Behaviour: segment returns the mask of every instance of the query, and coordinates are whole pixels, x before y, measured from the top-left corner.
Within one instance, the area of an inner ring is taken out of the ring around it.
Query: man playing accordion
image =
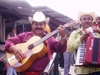
[[[80,44],[81,46],[84,41],[86,42],[87,39],[90,35],[91,37],[91,34],[95,32],[96,33],[98,33],[98,35],[96,34],[94,35],[100,37],[100,34],[97,32],[95,27],[92,27],[93,23],[93,22],[95,19],[95,13],[94,12],[86,13],[81,12],[78,14],[78,18],[80,22],[81,28],[78,29],[72,32],[69,38],[67,48],[68,52],[74,52],[74,56],[75,62],[76,64],[77,59],[75,59],[79,56],[77,56],[78,54],[78,50],[80,46]],[[74,70],[77,75],[100,75],[100,67],[96,67],[95,65],[95,67],[91,66],[86,66],[80,65],[82,66],[75,66],[75,69]]]

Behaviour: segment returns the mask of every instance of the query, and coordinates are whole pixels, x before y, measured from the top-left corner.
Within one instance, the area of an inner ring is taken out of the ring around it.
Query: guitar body
[[[35,36],[31,38],[27,41],[28,42],[17,44],[18,45],[14,45],[21,50],[23,54],[24,53],[26,55],[26,59],[25,57],[21,62],[18,62],[18,61],[15,57],[14,53],[10,52],[7,52],[7,58],[8,62],[10,65],[11,66],[18,72],[22,72],[29,68],[36,59],[43,57],[46,53],[46,48],[44,44],[45,43],[42,43],[38,45],[30,50],[28,48],[29,45],[32,44],[37,41],[41,39],[41,38],[37,36]]]

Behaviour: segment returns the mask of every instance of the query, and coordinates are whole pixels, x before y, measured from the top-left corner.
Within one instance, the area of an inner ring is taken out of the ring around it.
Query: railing
[[[54,71],[53,75],[59,75],[58,72],[58,54],[57,53],[53,53],[53,56],[51,57],[53,57],[48,64],[45,69],[42,75],[52,75],[52,69],[54,66],[54,70],[53,73]]]

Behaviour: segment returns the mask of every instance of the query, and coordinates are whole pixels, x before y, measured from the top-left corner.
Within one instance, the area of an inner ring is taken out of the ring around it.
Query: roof
[[[50,17],[50,26],[52,30],[53,30],[59,26],[60,24],[64,24],[72,20],[71,18],[64,15],[46,6],[39,6],[33,7],[28,3],[24,0],[0,0],[0,12],[4,15],[2,16],[8,20],[6,21],[10,21],[12,19],[9,17],[13,16],[11,17],[18,21],[15,22],[19,23],[23,23],[24,24],[29,23],[28,18],[29,16],[33,16],[33,14],[37,11],[41,11],[48,17]]]

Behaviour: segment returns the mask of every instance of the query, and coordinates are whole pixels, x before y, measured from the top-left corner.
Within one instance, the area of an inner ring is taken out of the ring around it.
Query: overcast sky
[[[76,20],[77,18],[77,13],[80,11],[85,12],[89,12],[96,11],[94,12],[98,15],[100,15],[100,0],[26,0],[30,5],[35,6],[48,6],[50,8],[54,9],[54,10],[63,14],[71,18]]]

